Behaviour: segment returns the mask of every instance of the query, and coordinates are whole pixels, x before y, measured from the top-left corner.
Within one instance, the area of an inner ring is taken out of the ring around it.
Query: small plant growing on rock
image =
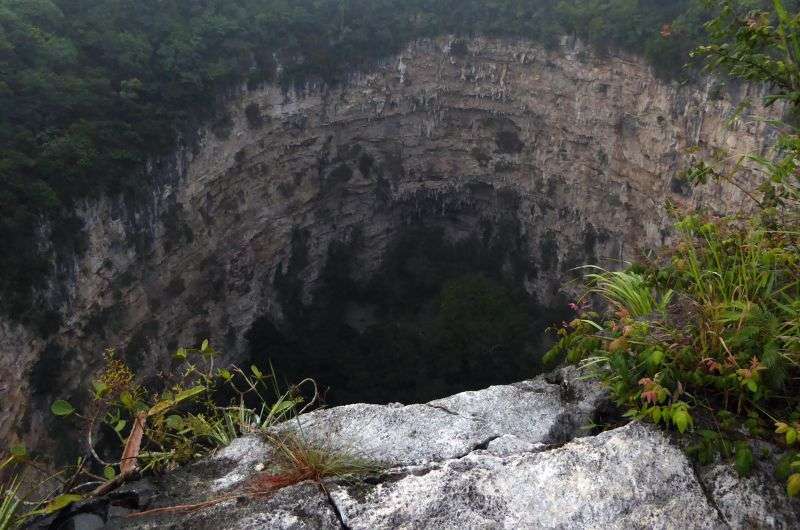
[[[303,400],[294,389],[278,395],[273,401],[267,397],[276,390],[274,374],[265,374],[253,365],[248,372],[236,366],[215,368],[215,360],[220,354],[205,340],[200,348],[179,348],[174,357],[181,365],[175,376],[162,376],[163,388],[158,392],[149,391],[134,382],[134,375],[112,350],[107,353],[105,369],[92,384],[90,405],[86,413],[80,414],[66,401],[58,400],[50,407],[56,416],[76,416],[86,421],[87,444],[95,459],[105,466],[104,475],[111,480],[118,472],[133,467],[124,461],[107,463],[96,453],[92,435],[100,424],[112,432],[123,447],[132,443],[132,437],[140,439],[141,446],[135,455],[126,456],[141,463],[141,471],[154,470],[159,471],[168,470],[226,445],[241,433],[262,430],[287,418]],[[220,404],[220,395],[230,395],[228,403]]]
[[[627,411],[624,415],[692,434],[688,452],[705,464],[719,457],[732,459],[740,474],[747,474],[755,462],[750,440],[762,439],[791,448],[797,446],[800,429],[800,273],[800,133],[785,125],[772,159],[754,155],[741,156],[732,173],[725,168],[724,157],[698,163],[688,173],[687,180],[697,185],[714,179],[736,187],[754,202],[753,213],[724,217],[672,209],[679,241],[624,272],[603,271],[590,275],[586,295],[576,307],[577,318],[559,330],[560,340],[547,356],[550,361],[562,358],[582,364],[607,385],[617,403]],[[744,79],[769,83],[775,91],[766,102],[782,101],[795,109],[800,103],[800,16],[789,14],[780,0],[774,0],[774,12],[738,12],[738,3],[722,1],[720,15],[707,25],[715,42],[696,51],[710,59],[709,65]],[[800,495],[800,458],[790,454],[780,467],[790,496]],[[743,169],[766,176],[752,189],[742,184],[749,181],[736,173]],[[603,312],[591,312],[591,299],[611,309]]]
[[[286,477],[293,478],[295,483],[310,480],[321,484],[325,478],[374,472],[379,468],[374,464],[349,454],[343,451],[317,444],[311,443],[303,437],[302,433],[289,433],[283,432],[278,434],[270,434],[267,438],[269,443],[277,449],[279,457],[278,466]]]
[[[52,402],[51,411],[57,417],[79,420],[90,460],[79,459],[77,465],[48,477],[58,483],[54,493],[41,500],[41,508],[27,512],[22,516],[14,515],[23,500],[28,501],[30,496],[18,494],[17,482],[13,480],[1,490],[0,513],[8,522],[56,512],[78,501],[106,494],[127,481],[139,477],[142,473],[168,471],[229,444],[234,438],[246,433],[262,432],[298,413],[298,406],[304,401],[296,386],[283,393],[277,391],[275,374],[265,374],[255,366],[245,370],[237,366],[219,367],[215,362],[220,356],[206,339],[199,348],[180,348],[174,355],[179,367],[170,375],[163,375],[159,390],[151,390],[137,383],[134,372],[110,350],[106,352],[104,368],[91,384],[88,403],[80,411],[65,399]],[[44,470],[23,448],[16,448],[0,468],[13,464]],[[306,409],[316,402],[316,386],[310,379],[300,383],[314,385],[314,397]]]
[[[14,527],[17,523],[19,519],[18,513],[21,501],[18,495],[18,480],[15,476],[6,483],[0,483],[0,530],[8,530]],[[15,461],[16,457],[12,455],[0,461],[0,473],[11,464]]]
[[[559,330],[560,340],[547,356],[549,362],[565,357],[570,361],[583,364],[608,386],[618,405],[626,410],[625,416],[669,427],[682,434],[692,430],[696,439],[688,449],[702,462],[710,462],[717,456],[733,458],[740,473],[747,474],[753,464],[752,452],[746,442],[749,437],[769,439],[774,424],[789,446],[797,442],[797,428],[792,422],[776,422],[779,417],[795,417],[800,399],[795,389],[800,374],[800,303],[800,274],[796,267],[800,238],[797,234],[777,233],[735,218],[715,219],[692,215],[681,218],[676,225],[682,239],[655,260],[644,262],[624,272],[601,272],[588,275],[589,288],[578,309],[577,318]],[[602,313],[590,311],[588,301],[593,298],[612,308]],[[796,493],[796,478],[792,479],[790,493]]]

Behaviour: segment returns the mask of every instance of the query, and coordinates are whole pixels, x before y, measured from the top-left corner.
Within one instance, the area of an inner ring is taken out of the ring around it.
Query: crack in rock
[[[728,528],[732,528],[732,526],[721,509],[718,505],[715,498],[709,490],[707,485],[702,479],[695,464],[690,462],[690,465],[693,475],[706,499],[709,505],[716,511],[720,518]]]
[[[334,500],[331,495],[329,491],[323,484],[319,484],[320,491],[326,500],[334,514],[340,526],[341,530],[352,530],[346,523],[343,515],[339,507]]]
[[[451,415],[463,417],[462,415],[447,408],[441,405],[436,404],[426,403],[424,405],[444,412]],[[467,418],[470,419],[475,419],[473,418]]]

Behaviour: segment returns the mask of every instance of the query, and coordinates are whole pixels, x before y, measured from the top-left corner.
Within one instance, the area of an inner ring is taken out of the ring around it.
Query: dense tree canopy
[[[213,113],[226,86],[245,81],[255,83],[274,79],[276,54],[286,66],[281,82],[290,83],[311,75],[334,82],[346,68],[359,67],[394,51],[410,38],[448,33],[522,36],[551,44],[564,33],[577,33],[601,46],[619,46],[646,54],[662,72],[678,72],[708,13],[704,0],[113,0],[0,0],[0,298],[0,311],[26,321],[42,311],[33,295],[50,269],[51,255],[35,243],[45,220],[53,221],[51,239],[68,249],[80,248],[80,226],[71,214],[75,201],[103,193],[132,193],[141,186],[143,162],[172,150],[182,132],[190,131]]]

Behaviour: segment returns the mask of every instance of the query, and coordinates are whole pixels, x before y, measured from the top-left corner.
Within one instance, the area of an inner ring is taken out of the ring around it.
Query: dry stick
[[[112,480],[102,484],[90,493],[88,497],[101,497],[114,490],[130,480],[134,480],[138,478],[140,474],[138,469],[133,468],[133,470],[120,474]]]
[[[191,512],[213,506],[226,501],[243,497],[248,497],[253,499],[263,497],[283,488],[313,478],[302,474],[288,479],[284,478],[281,480],[276,477],[262,473],[254,477],[250,480],[249,488],[247,484],[240,489],[239,492],[194,504],[186,504],[159,508],[128,514],[124,517],[133,518],[169,513]]]
[[[142,438],[144,433],[144,426],[148,415],[144,412],[140,412],[135,419],[134,424],[125,445],[122,455],[120,466],[120,474],[123,476],[132,472],[137,468],[137,458],[140,451]]]
[[[215,498],[201,503],[180,505],[158,508],[129,514],[124,517],[133,518],[168,513],[188,512],[203,509],[229,500],[238,498],[242,496],[257,497],[267,495],[288,485],[275,480],[270,487],[257,488],[252,486],[259,478],[263,478],[266,474],[261,474],[251,479],[251,487],[243,492]],[[146,413],[140,413],[126,445],[122,458],[121,471],[126,462],[134,461],[139,451],[138,446],[141,441]],[[99,496],[109,492],[128,480],[125,472],[112,481],[102,486],[93,492],[91,496]],[[319,395],[316,382],[309,378],[302,381],[297,386],[310,382],[315,390],[312,400],[298,413],[301,414],[317,401]],[[141,424],[135,455],[133,451],[132,440],[139,424]],[[297,483],[303,480],[307,480],[311,477],[296,477],[292,482]],[[134,462],[132,471],[137,472]]]
[[[302,415],[308,409],[315,404],[319,397],[318,389],[317,384],[315,380],[310,378],[306,378],[297,385],[296,384],[297,389],[306,383],[311,383],[314,389],[314,394],[312,398],[307,405],[300,410],[297,415]]]
[[[131,518],[141,517],[165,513],[188,512],[198,510],[218,504],[225,501],[238,498],[241,495],[230,495],[221,497],[195,504],[190,504],[173,506],[153,509],[141,512],[128,514],[124,517]]]
[[[90,452],[97,462],[104,466],[114,465],[104,461],[97,453],[94,448],[93,437],[93,433],[95,422],[95,417],[92,417],[88,426],[87,436],[88,446]]]
[[[140,452],[142,438],[144,433],[144,427],[147,416],[147,412],[140,412],[135,419],[132,429],[125,444],[120,462],[120,474],[112,480],[106,482],[102,484],[90,493],[88,497],[100,497],[116,489],[130,480],[135,480],[140,474],[137,465],[137,459]]]

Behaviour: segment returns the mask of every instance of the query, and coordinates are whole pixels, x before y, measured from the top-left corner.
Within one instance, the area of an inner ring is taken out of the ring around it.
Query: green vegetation
[[[793,127],[777,124],[784,130],[773,157],[744,156],[732,173],[717,163],[699,163],[687,177],[698,185],[712,178],[738,186],[754,200],[754,213],[719,218],[704,212],[674,212],[678,241],[650,259],[644,259],[624,272],[601,272],[590,276],[587,294],[576,307],[578,317],[559,332],[561,339],[548,355],[550,362],[562,357],[581,363],[608,386],[618,405],[627,411],[625,415],[674,429],[689,437],[689,453],[705,464],[720,456],[733,460],[739,473],[748,474],[755,463],[751,440],[765,439],[788,449],[778,468],[779,476],[786,481],[788,495],[800,495],[800,457],[790,451],[797,446],[800,421],[800,229],[797,214],[800,203],[800,135]],[[781,101],[796,109],[800,103],[800,13],[790,14],[780,0],[775,0],[771,11],[741,11],[731,2],[721,2],[721,14],[707,25],[714,42],[697,50],[709,60],[709,66],[748,80],[769,83],[773,91],[767,102]],[[763,176],[752,190],[744,186],[742,171],[748,167]],[[611,309],[601,312],[591,310],[593,297]]]
[[[264,478],[273,483],[282,483],[295,484],[309,480],[322,484],[326,478],[360,474],[367,474],[377,472],[380,468],[375,464],[332,448],[310,443],[301,434],[291,433],[282,433],[278,436],[271,435],[267,437],[278,452],[277,470],[267,474],[256,482],[263,482]]]
[[[369,278],[358,278],[359,236],[348,243],[332,244],[318,287],[311,293],[311,303],[304,303],[300,287],[306,260],[302,235],[296,235],[290,265],[275,280],[286,321],[279,326],[267,317],[257,320],[247,335],[254,364],[267,355],[290,381],[307,374],[329,391],[326,395],[327,404],[362,402],[419,402],[503,382],[509,383],[537,373],[530,361],[543,353],[542,334],[555,312],[540,307],[522,288],[528,250],[519,237],[519,228],[511,220],[484,227],[482,238],[474,236],[456,243],[448,241],[442,228],[414,223],[401,230],[389,248],[380,269]]]
[[[19,486],[16,478],[12,478],[7,484],[0,484],[0,530],[9,530],[17,519],[17,513],[21,502],[18,496]],[[0,463],[0,473],[2,473],[4,468],[13,462],[15,457],[11,456]]]
[[[73,464],[51,473],[53,463],[29,453],[24,447],[12,448],[9,455],[0,461],[0,472],[11,470],[18,476],[0,489],[0,529],[13,528],[36,516],[54,513],[76,502],[107,493],[127,481],[149,472],[163,472],[199,458],[227,445],[235,438],[244,434],[261,434],[283,455],[306,461],[304,471],[317,470],[319,476],[329,476],[333,473],[356,472],[367,467],[346,456],[311,448],[298,437],[272,432],[273,427],[295,416],[303,400],[299,392],[302,385],[316,386],[308,379],[284,393],[278,392],[274,374],[263,374],[255,365],[246,371],[236,367],[214,367],[219,354],[206,341],[197,349],[180,348],[175,355],[175,369],[160,381],[158,391],[137,384],[135,374],[111,351],[106,353],[105,368],[92,383],[87,403],[81,411],[63,399],[55,400],[50,407],[53,415],[70,424],[73,433],[81,433],[85,441],[79,454],[89,454],[89,458],[78,457]],[[282,458],[276,465],[286,478],[287,465]],[[22,476],[29,489],[22,493],[19,486]],[[21,510],[23,501],[36,507]],[[303,410],[317,402],[316,394]],[[53,493],[42,498],[42,490]]]
[[[710,14],[703,0],[369,0],[184,0],[168,2],[153,0],[0,0],[0,242],[0,312],[36,325],[44,334],[58,329],[57,317],[41,291],[48,276],[54,273],[52,263],[82,249],[82,228],[73,211],[82,200],[106,193],[133,197],[147,192],[154,177],[145,171],[146,163],[171,152],[178,144],[192,146],[198,125],[211,122],[215,134],[224,136],[230,128],[230,117],[220,114],[220,103],[229,89],[245,81],[251,86],[267,80],[289,85],[313,76],[335,83],[347,69],[362,67],[393,52],[412,38],[452,33],[521,36],[552,45],[562,34],[577,33],[600,47],[619,47],[644,53],[661,72],[676,74],[702,31],[699,23]],[[248,108],[247,115],[251,128],[263,125],[258,108]],[[34,242],[43,238],[52,242],[51,250]],[[276,60],[283,66],[281,79],[277,79]],[[155,173],[169,171],[155,164]]]

